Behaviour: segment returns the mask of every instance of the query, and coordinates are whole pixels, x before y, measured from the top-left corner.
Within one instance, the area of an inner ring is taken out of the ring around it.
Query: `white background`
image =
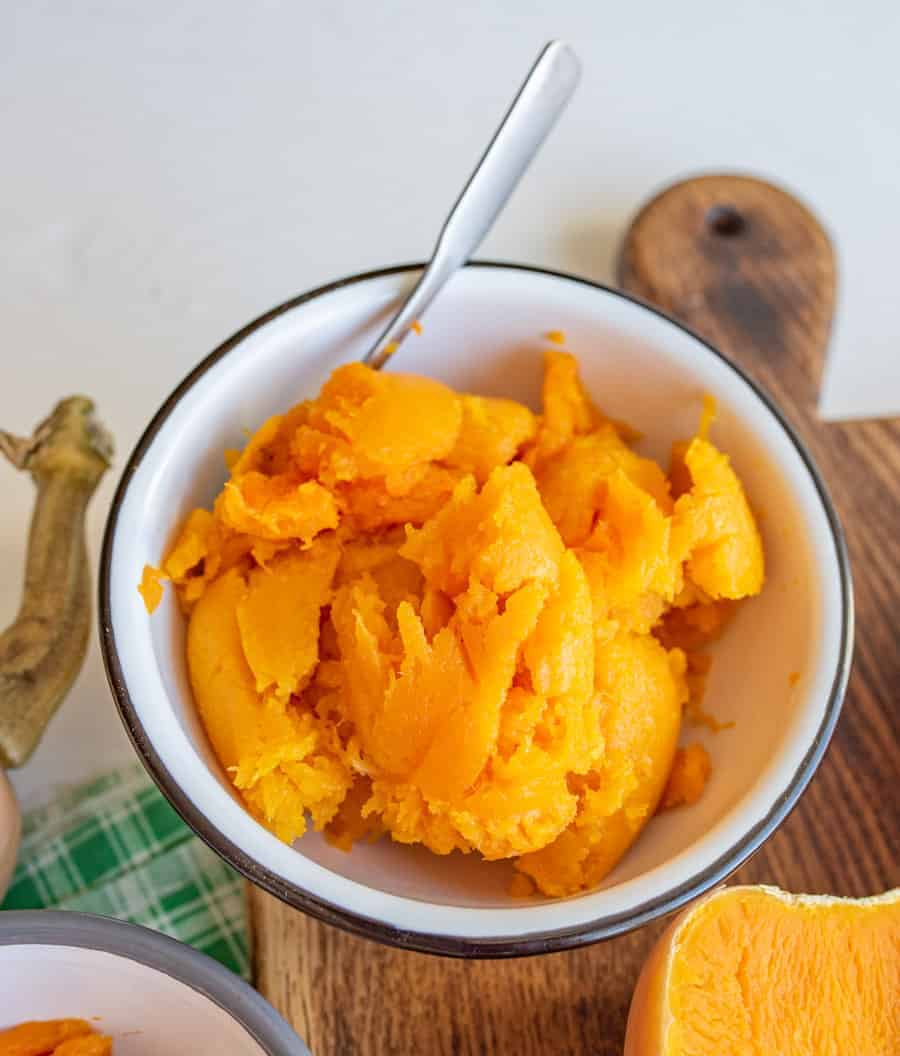
[[[298,292],[346,273],[426,256],[444,215],[541,45],[552,36],[570,40],[586,67],[580,91],[480,253],[611,279],[615,248],[631,213],[660,185],[699,170],[740,169],[775,179],[804,197],[824,218],[840,253],[841,305],[822,411],[832,416],[900,412],[900,312],[895,247],[900,210],[900,6],[888,0],[762,0],[752,5],[660,0],[541,0],[329,0],[232,2],[4,0],[0,13],[0,426],[25,433],[60,396],[81,390],[93,396],[117,439],[119,457],[92,506],[89,525],[94,558],[115,478],[137,436],[165,395],[198,359],[252,317]],[[23,801],[43,798],[55,782],[73,780],[129,757],[93,645],[85,670],[32,762],[13,777]],[[17,600],[32,485],[0,465],[0,623],[13,616]]]

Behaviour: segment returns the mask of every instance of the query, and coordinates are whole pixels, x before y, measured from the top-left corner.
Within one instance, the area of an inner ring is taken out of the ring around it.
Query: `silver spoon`
[[[544,47],[444,224],[429,264],[413,290],[362,361],[377,370],[384,365],[451,276],[465,263],[485,237],[533,158],[568,103],[580,79],[581,65],[573,50],[564,42],[554,41]]]

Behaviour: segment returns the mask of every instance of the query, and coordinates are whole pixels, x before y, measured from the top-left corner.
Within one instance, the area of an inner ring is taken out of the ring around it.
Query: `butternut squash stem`
[[[63,399],[27,439],[0,430],[0,452],[18,469],[29,472],[37,488],[30,528],[22,598],[17,618],[0,636],[0,767],[20,767],[34,750],[45,727],[70,688],[84,661],[91,621],[91,580],[85,537],[85,513],[91,497],[112,458],[112,438],[94,417],[92,401],[80,395]]]

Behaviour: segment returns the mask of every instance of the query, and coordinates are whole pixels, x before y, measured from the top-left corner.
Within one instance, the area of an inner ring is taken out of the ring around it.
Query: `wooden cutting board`
[[[817,391],[834,302],[835,264],[829,241],[815,218],[797,201],[768,184],[736,176],[708,176],[676,185],[652,201],[636,218],[621,249],[620,280],[624,288],[689,324],[739,363],[777,398],[808,444],[832,492],[846,530],[853,564],[857,609],[856,663],[842,717],[825,761],[795,811],[754,859],[734,875],[735,882],[771,882],[792,890],[863,896],[900,882],[900,420],[826,425],[815,418]],[[620,1054],[630,996],[642,961],[665,922],[584,950],[512,961],[459,961],[387,949],[320,924],[254,888],[250,890],[257,987],[307,1041],[315,1056],[374,1054],[439,1056]]]

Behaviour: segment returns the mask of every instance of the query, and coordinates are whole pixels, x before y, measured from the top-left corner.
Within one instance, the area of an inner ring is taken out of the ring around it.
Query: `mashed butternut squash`
[[[112,1038],[98,1034],[89,1023],[80,1019],[62,1019],[49,1021],[31,1021],[0,1030],[0,1056],[109,1056],[112,1052]]]
[[[759,592],[764,578],[762,543],[740,482],[723,454],[708,440],[708,413],[698,437],[675,448],[670,474],[631,448],[636,434],[602,414],[586,397],[574,357],[555,349],[547,354],[541,416],[514,401],[458,394],[438,382],[350,365],[337,369],[317,397],[265,422],[238,457],[212,511],[193,511],[160,569],[145,569],[141,589],[149,608],[156,604],[160,579],[171,579],[188,619],[187,656],[195,700],[215,752],[253,814],[286,842],[303,835],[309,821],[341,847],[386,833],[400,843],[422,843],[437,854],[475,851],[487,859],[514,858],[525,888],[562,896],[597,884],[624,854],[658,806],[668,781],[670,803],[696,800],[708,771],[695,751],[673,763],[689,689],[687,654],[718,633],[735,600]]]

